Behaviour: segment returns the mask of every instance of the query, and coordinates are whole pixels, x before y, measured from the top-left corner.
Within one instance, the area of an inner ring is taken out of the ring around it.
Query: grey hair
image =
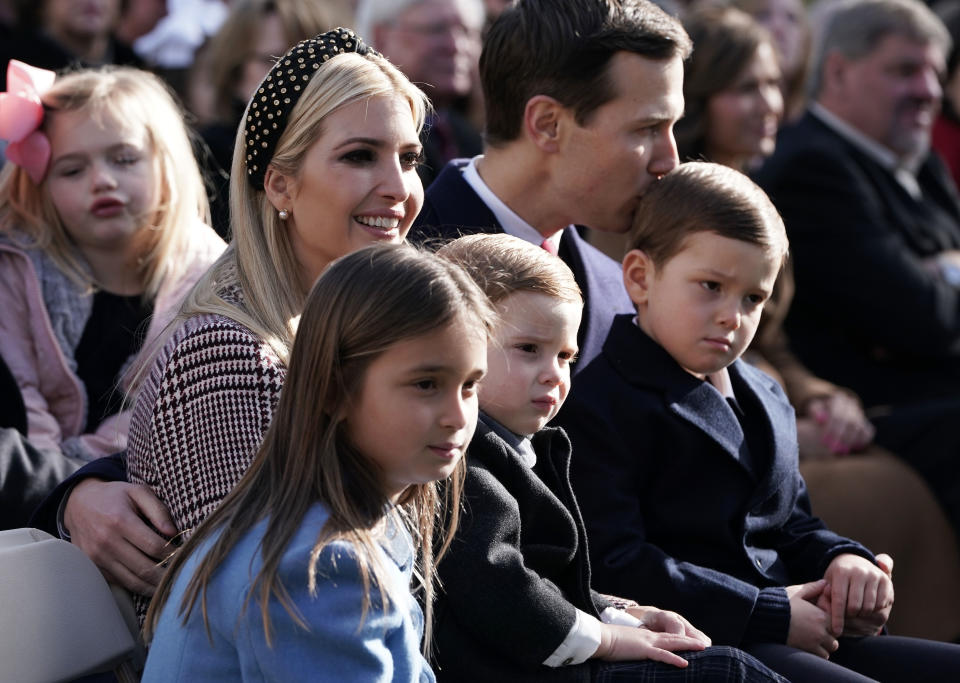
[[[370,45],[376,48],[374,30],[379,26],[395,20],[409,8],[427,0],[359,0],[357,4],[355,26],[358,35],[364,36]],[[478,29],[482,27],[485,19],[485,9],[481,0],[450,0],[462,5],[466,9],[468,18],[473,20],[474,26]]]
[[[919,43],[932,44],[941,49],[945,57],[950,51],[952,43],[951,37],[941,21],[926,5],[916,0],[843,0],[828,10],[822,31],[815,45],[808,86],[810,97],[819,96],[823,83],[823,70],[827,57],[836,51],[848,59],[858,59],[872,52],[887,35],[898,35]]]

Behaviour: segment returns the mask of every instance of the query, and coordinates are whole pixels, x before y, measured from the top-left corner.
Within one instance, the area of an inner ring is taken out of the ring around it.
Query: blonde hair
[[[254,189],[247,177],[244,126],[241,122],[235,145],[231,174],[230,201],[232,244],[189,294],[181,311],[180,319],[202,313],[220,314],[239,322],[271,346],[283,363],[287,362],[309,283],[301,282],[301,270],[284,224],[262,189]],[[375,97],[401,97],[409,103],[417,131],[421,130],[428,106],[426,96],[386,59],[374,54],[345,53],[332,57],[309,80],[299,100],[292,110],[270,163],[278,172],[297,177],[307,151],[324,132],[323,123],[329,115],[343,106]],[[228,289],[240,287],[244,301],[237,303],[224,296]]]
[[[140,70],[122,67],[105,67],[61,75],[42,98],[46,111],[44,129],[58,112],[84,112],[99,123],[115,122],[125,126],[142,126],[146,131],[156,172],[158,207],[156,212],[140,230],[141,245],[140,274],[146,298],[154,299],[163,281],[182,277],[186,263],[175,255],[186,252],[191,230],[196,230],[198,221],[209,222],[209,206],[180,107],[168,87],[155,75]],[[90,288],[95,286],[46,190],[46,183],[37,184],[17,165],[8,163],[0,175],[0,230],[8,233],[15,230],[26,234],[30,241],[27,246],[45,250],[59,267],[79,286]]]
[[[298,624],[307,627],[276,574],[283,554],[311,505],[322,501],[331,515],[317,537],[308,568],[308,586],[315,591],[317,558],[325,546],[340,539],[353,544],[364,585],[363,620],[370,604],[371,582],[378,586],[384,609],[388,603],[387,586],[376,550],[376,536],[388,506],[377,467],[348,442],[346,423],[352,397],[357,397],[369,364],[393,345],[463,320],[478,334],[489,337],[493,313],[483,293],[459,268],[432,254],[403,244],[370,246],[338,259],[322,274],[308,296],[279,405],[259,452],[241,481],[174,556],[150,606],[145,626],[148,639],[156,626],[160,612],[186,559],[207,539],[222,531],[192,575],[177,613],[187,620],[198,599],[209,634],[205,594],[217,568],[245,533],[264,518],[269,518],[261,546],[262,566],[254,579],[243,609],[255,596],[258,600],[267,641],[271,642],[269,600],[275,597]],[[465,465],[461,459],[446,486],[435,482],[408,487],[396,507],[419,544],[418,574],[425,599],[425,653],[429,647],[435,561],[444,554],[455,531]],[[444,532],[433,538],[437,520],[446,521]]]
[[[445,244],[436,253],[462,268],[480,287],[493,304],[499,303],[513,293],[520,291],[539,293],[566,301],[582,303],[583,299],[580,289],[570,268],[560,259],[545,250],[522,239],[505,234],[475,234],[461,237]]]

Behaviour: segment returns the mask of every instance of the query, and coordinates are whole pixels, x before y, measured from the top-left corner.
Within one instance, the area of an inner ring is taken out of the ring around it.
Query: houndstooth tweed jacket
[[[269,345],[244,326],[224,316],[211,314],[188,318],[166,343],[135,404],[129,436],[128,455],[128,477],[131,482],[146,484],[166,504],[178,529],[186,535],[210,514],[238,482],[253,459],[273,417],[287,369]]]

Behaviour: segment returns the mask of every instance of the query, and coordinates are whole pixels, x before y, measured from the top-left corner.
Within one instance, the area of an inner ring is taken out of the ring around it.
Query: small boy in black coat
[[[693,617],[716,642],[741,647],[793,681],[869,680],[855,672],[887,680],[945,680],[960,671],[958,646],[904,638],[877,637],[893,605],[892,559],[832,533],[812,513],[797,463],[796,421],[792,409],[776,381],[738,359],[755,333],[762,310],[787,255],[787,238],[781,219],[765,194],[742,174],[717,164],[688,163],[669,173],[649,190],[637,212],[623,264],[624,282],[638,313],[615,318],[602,353],[579,374],[575,388],[559,419],[577,449],[572,474],[590,538],[597,587],[643,602],[649,598]]]
[[[436,607],[434,663],[440,681],[526,681],[663,680],[770,681],[779,679],[751,657],[733,648],[706,648],[711,641],[678,614],[601,595],[592,590],[585,532],[569,480],[570,444],[562,430],[544,428],[566,399],[583,303],[572,273],[562,261],[537,246],[507,235],[472,235],[447,244],[438,253],[462,266],[481,285],[501,314],[488,351],[488,373],[479,385],[481,419],[467,456],[468,468],[464,489],[464,511],[457,534],[438,568],[443,587]]]

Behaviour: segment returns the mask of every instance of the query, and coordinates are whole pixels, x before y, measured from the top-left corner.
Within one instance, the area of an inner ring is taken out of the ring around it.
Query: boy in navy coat
[[[706,648],[710,640],[679,615],[602,595],[590,589],[590,569],[584,528],[569,480],[570,445],[562,430],[544,427],[564,402],[570,382],[570,365],[577,352],[577,331],[583,301],[571,270],[559,259],[519,238],[501,234],[466,236],[440,249],[440,255],[462,266],[487,293],[500,313],[488,354],[488,372],[479,385],[481,420],[469,449],[463,511],[458,532],[438,569],[444,588],[438,600],[434,633],[436,674],[441,681],[540,681],[648,680],[773,681],[779,678],[750,656],[732,648]]]
[[[637,213],[623,265],[624,283],[638,314],[616,317],[600,356],[579,374],[571,398],[559,417],[576,449],[572,475],[590,538],[597,587],[642,602],[651,600],[692,617],[716,643],[740,646],[793,681],[865,680],[852,671],[889,680],[917,680],[918,667],[939,676],[960,670],[957,646],[903,638],[877,637],[893,605],[892,560],[831,532],[811,512],[804,484],[798,471],[795,415],[777,382],[738,359],[753,337],[764,305],[788,252],[783,224],[768,198],[745,176],[720,165],[690,162],[667,175],[652,187]]]

